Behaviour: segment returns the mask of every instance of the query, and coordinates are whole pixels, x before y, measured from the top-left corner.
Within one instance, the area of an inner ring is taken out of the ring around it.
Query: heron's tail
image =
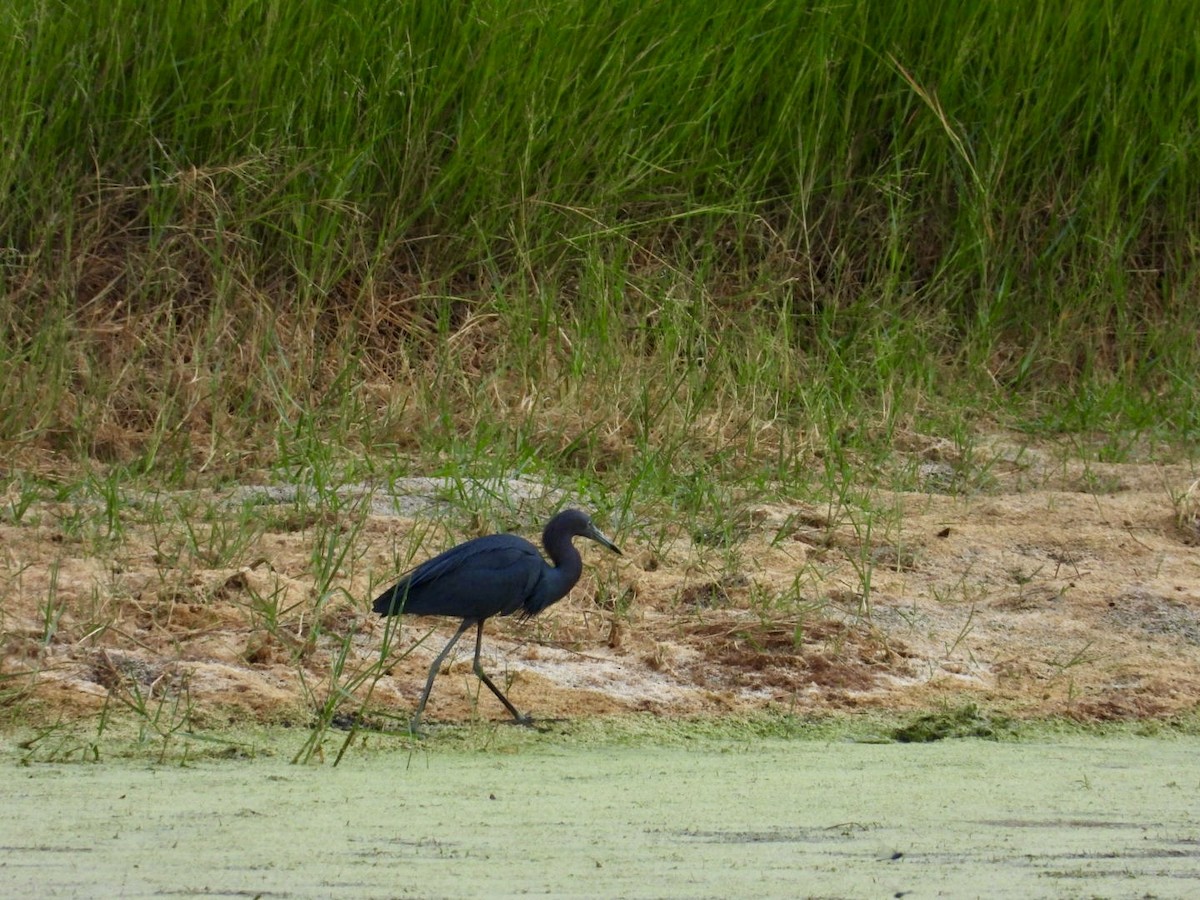
[[[372,607],[374,612],[382,616],[396,615],[403,611],[407,594],[407,584],[402,583],[390,587],[375,599]]]

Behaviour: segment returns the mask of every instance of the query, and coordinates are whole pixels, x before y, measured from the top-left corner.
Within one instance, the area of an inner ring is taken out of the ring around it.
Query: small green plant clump
[[[889,733],[892,739],[901,743],[918,743],[933,742],[953,738],[965,738],[970,737],[997,740],[1015,735],[1016,731],[1015,724],[1006,717],[987,714],[971,702],[958,706],[916,716],[906,723],[896,727]]]

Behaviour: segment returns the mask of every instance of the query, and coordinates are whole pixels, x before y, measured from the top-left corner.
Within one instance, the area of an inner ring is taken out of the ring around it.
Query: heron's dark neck
[[[555,564],[555,570],[559,575],[569,586],[573,586],[580,578],[582,571],[582,560],[578,552],[572,548],[572,552],[566,553],[562,559],[551,556]]]
[[[550,577],[561,595],[565,595],[578,581],[582,573],[582,560],[578,551],[573,545],[569,536],[565,536],[556,542],[543,541],[545,549],[554,564]]]

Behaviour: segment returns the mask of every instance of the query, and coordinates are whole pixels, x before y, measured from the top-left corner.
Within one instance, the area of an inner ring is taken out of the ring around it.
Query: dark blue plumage
[[[555,565],[548,565],[531,542],[512,534],[489,535],[462,543],[419,565],[376,598],[372,609],[381,615],[442,615],[463,618],[461,626],[434,661],[410,728],[415,731],[441,663],[464,632],[472,625],[477,625],[474,672],[503,703],[517,721],[528,725],[528,717],[522,717],[483,671],[479,659],[484,620],[494,615],[508,615],[519,612],[522,618],[532,617],[566,595],[582,574],[582,559],[572,543],[573,536],[589,537],[619,554],[617,546],[597,529],[584,512],[568,508],[552,518],[543,531],[542,543]]]
[[[519,536],[503,534],[477,538],[454,547],[420,565],[377,598],[372,608],[382,616],[401,612],[414,615],[444,615],[465,618],[482,618],[494,615],[509,615],[525,607],[528,615],[540,610],[554,600],[541,602],[551,581],[543,576],[548,569],[534,545]]]

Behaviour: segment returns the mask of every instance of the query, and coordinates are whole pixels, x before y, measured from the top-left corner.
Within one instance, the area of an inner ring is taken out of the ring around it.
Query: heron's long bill
[[[586,534],[587,537],[601,544],[619,555],[623,555],[619,547],[610,539],[604,534],[593,524],[589,523],[588,530]]]

